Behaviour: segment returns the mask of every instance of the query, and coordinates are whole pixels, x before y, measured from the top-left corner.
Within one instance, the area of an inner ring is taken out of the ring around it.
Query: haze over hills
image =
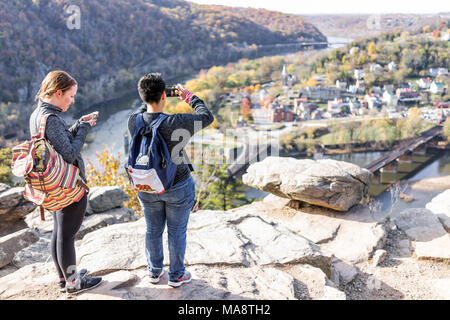
[[[41,80],[49,70],[58,68],[69,71],[81,84],[79,92],[79,102],[81,106],[106,98],[112,93],[117,93],[131,88],[138,75],[158,68],[167,77],[178,76],[216,64],[221,64],[244,57],[250,58],[263,55],[257,46],[300,41],[326,41],[326,37],[307,21],[299,16],[279,14],[264,10],[249,9],[244,12],[225,7],[198,5],[180,0],[117,0],[105,1],[91,0],[87,1],[51,0],[0,0],[0,102],[31,102]],[[69,9],[72,4],[79,8],[79,28],[69,29],[68,18],[78,17]],[[89,94],[89,86],[95,89],[93,94]]]
[[[411,31],[422,27],[428,25],[437,27],[441,21],[448,21],[450,18],[450,12],[446,13],[430,14],[405,14],[397,13],[368,15],[370,14],[340,14],[332,15],[328,14],[320,15],[299,15],[317,27],[321,32],[327,36],[336,37],[347,37],[357,39],[374,36],[378,34],[389,32],[398,29],[405,31]]]

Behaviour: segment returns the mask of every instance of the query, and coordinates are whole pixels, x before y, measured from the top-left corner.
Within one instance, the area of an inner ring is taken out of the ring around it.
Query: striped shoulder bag
[[[80,177],[80,169],[74,165],[67,162],[62,157],[45,138],[45,131],[47,119],[51,114],[47,114],[42,117],[38,134],[30,139],[16,146],[12,149],[12,164],[11,162],[12,173],[16,176],[23,177],[26,183],[24,191],[24,198],[40,207],[41,219],[45,221],[44,214],[44,208],[50,211],[60,210],[69,205],[80,200],[89,190]]]

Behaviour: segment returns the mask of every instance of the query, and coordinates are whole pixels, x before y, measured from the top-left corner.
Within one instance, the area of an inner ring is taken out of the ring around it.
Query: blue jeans
[[[191,210],[194,204],[195,196],[195,183],[191,175],[187,179],[176,184],[162,194],[153,194],[142,192],[138,192],[138,198],[143,209],[146,222],[146,239],[145,239],[147,263],[150,274],[155,276],[161,272],[164,266],[163,242],[162,237],[166,222],[167,220],[169,255],[170,259],[169,280],[174,281],[185,273],[184,259],[186,247],[186,238],[187,226]]]

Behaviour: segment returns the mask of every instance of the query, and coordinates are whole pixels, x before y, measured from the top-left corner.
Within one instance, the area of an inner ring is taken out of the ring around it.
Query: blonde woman
[[[90,114],[82,117],[69,128],[60,116],[62,112],[66,112],[75,101],[78,85],[75,79],[65,72],[57,70],[49,73],[44,79],[36,96],[38,106],[31,115],[29,124],[31,137],[38,133],[42,116],[46,114],[53,114],[47,118],[45,137],[65,161],[79,167],[82,180],[86,183],[84,162],[80,153],[90,127],[96,125],[96,113]],[[98,286],[102,279],[98,277],[84,277],[87,272],[84,268],[78,274],[76,266],[75,236],[81,226],[87,206],[87,192],[81,200],[53,213],[54,227],[51,242],[51,254],[58,273],[60,290],[70,293],[76,293]]]

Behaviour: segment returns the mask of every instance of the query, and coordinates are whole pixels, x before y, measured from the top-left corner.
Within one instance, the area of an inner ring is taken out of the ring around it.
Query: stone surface
[[[405,232],[411,240],[424,242],[429,241],[447,234],[437,216],[427,209],[421,208],[410,208],[412,209],[407,209],[394,216],[393,220],[397,227]]]
[[[106,212],[96,214],[88,216],[84,219],[81,227],[77,234],[77,239],[81,239],[88,233],[100,228],[115,224],[123,223],[128,222],[135,221],[139,218],[135,214],[133,209],[125,208],[115,208],[117,209],[112,209]]]
[[[12,234],[0,238],[0,268],[4,266],[9,264],[13,259],[15,254],[24,248],[39,240],[39,237],[33,232],[28,229],[24,229],[16,232]]]
[[[384,261],[387,255],[387,254],[386,250],[380,249],[378,250],[376,250],[373,256],[372,261],[372,266],[375,267],[377,266]]]
[[[87,212],[88,214],[104,212],[118,207],[121,207],[123,202],[129,200],[128,196],[120,187],[114,186],[107,186],[103,187],[91,187],[88,197],[88,203]]]
[[[419,259],[423,259],[446,260],[450,259],[450,236],[446,231],[440,222],[438,216],[429,210],[424,208],[411,208],[403,211],[399,214],[395,216],[393,220],[399,229],[403,230],[410,239],[414,241],[413,245],[415,248],[415,256]]]
[[[346,294],[343,292],[334,287],[326,286],[325,287],[325,291],[323,297],[319,300],[346,300]]]
[[[445,300],[450,300],[450,278],[443,278],[441,279],[436,279],[432,281],[432,285],[436,292],[438,296]]]
[[[23,192],[24,188],[22,187],[9,188],[7,185],[3,185],[0,192],[0,230],[6,228],[8,224],[13,223],[22,218],[30,212],[33,211],[36,206],[23,198]],[[3,233],[0,231],[1,235]]]
[[[14,256],[12,263],[15,266],[21,268],[27,265],[36,263],[52,261],[51,259],[50,240],[49,238],[40,237],[38,241],[23,249],[17,252]]]
[[[210,211],[202,211],[191,214],[187,237],[188,245],[186,251],[185,262],[187,266],[202,264],[206,265],[215,264],[234,266],[269,265],[274,265],[290,263],[309,263],[321,268],[327,273],[331,273],[331,254],[323,253],[318,246],[282,226],[274,225],[257,216],[248,213],[244,211],[237,213]],[[78,256],[80,260],[80,265],[87,265],[92,273],[102,274],[116,270],[132,270],[146,265],[145,252],[145,221],[142,217],[139,221],[107,227],[87,234],[80,243]],[[167,253],[167,237],[165,232],[163,236],[164,246]],[[170,262],[166,260],[166,265]]]
[[[335,269],[339,278],[338,279],[339,283],[338,281],[337,285],[341,284],[347,284],[351,282],[358,275],[358,271],[357,270],[353,265],[348,263],[344,261],[338,261],[333,264],[334,271]]]
[[[450,233],[450,188],[435,197],[428,203],[426,204],[426,208],[438,216],[445,229]]]
[[[250,186],[276,195],[281,197],[303,201],[312,204],[340,211],[346,211],[354,205],[360,202],[363,197],[367,194],[372,175],[369,171],[353,164],[346,162],[329,159],[315,160],[306,159],[302,160],[286,157],[267,157],[263,161],[252,164],[248,168],[247,173],[243,175],[243,182]]]
[[[333,255],[342,260],[351,263],[356,263],[366,261],[370,258],[375,249],[383,248],[386,240],[386,231],[384,225],[386,219],[385,215],[374,216],[370,211],[368,207],[363,205],[357,205],[351,208],[348,212],[342,213],[329,209],[307,204],[298,209],[293,209],[286,206],[280,208],[280,203],[277,199],[272,197],[270,200],[255,202],[247,206],[232,210],[237,212],[242,210],[262,217],[266,220],[283,226],[320,246],[322,250],[333,253]]]
[[[137,220],[138,217],[135,215],[134,210],[127,208],[116,208],[105,212],[87,216],[83,220],[83,222],[77,235],[77,239],[83,238],[86,234],[95,230],[109,225],[133,221]],[[44,235],[52,233],[54,225],[53,216],[52,212],[45,210],[45,221],[41,221],[39,208],[37,208],[24,219],[29,228],[36,230],[39,234]]]
[[[419,241],[415,242],[415,254],[418,259],[428,259],[440,261],[446,261],[450,260],[450,235],[446,233],[446,235],[439,237],[429,241],[423,242]]]

